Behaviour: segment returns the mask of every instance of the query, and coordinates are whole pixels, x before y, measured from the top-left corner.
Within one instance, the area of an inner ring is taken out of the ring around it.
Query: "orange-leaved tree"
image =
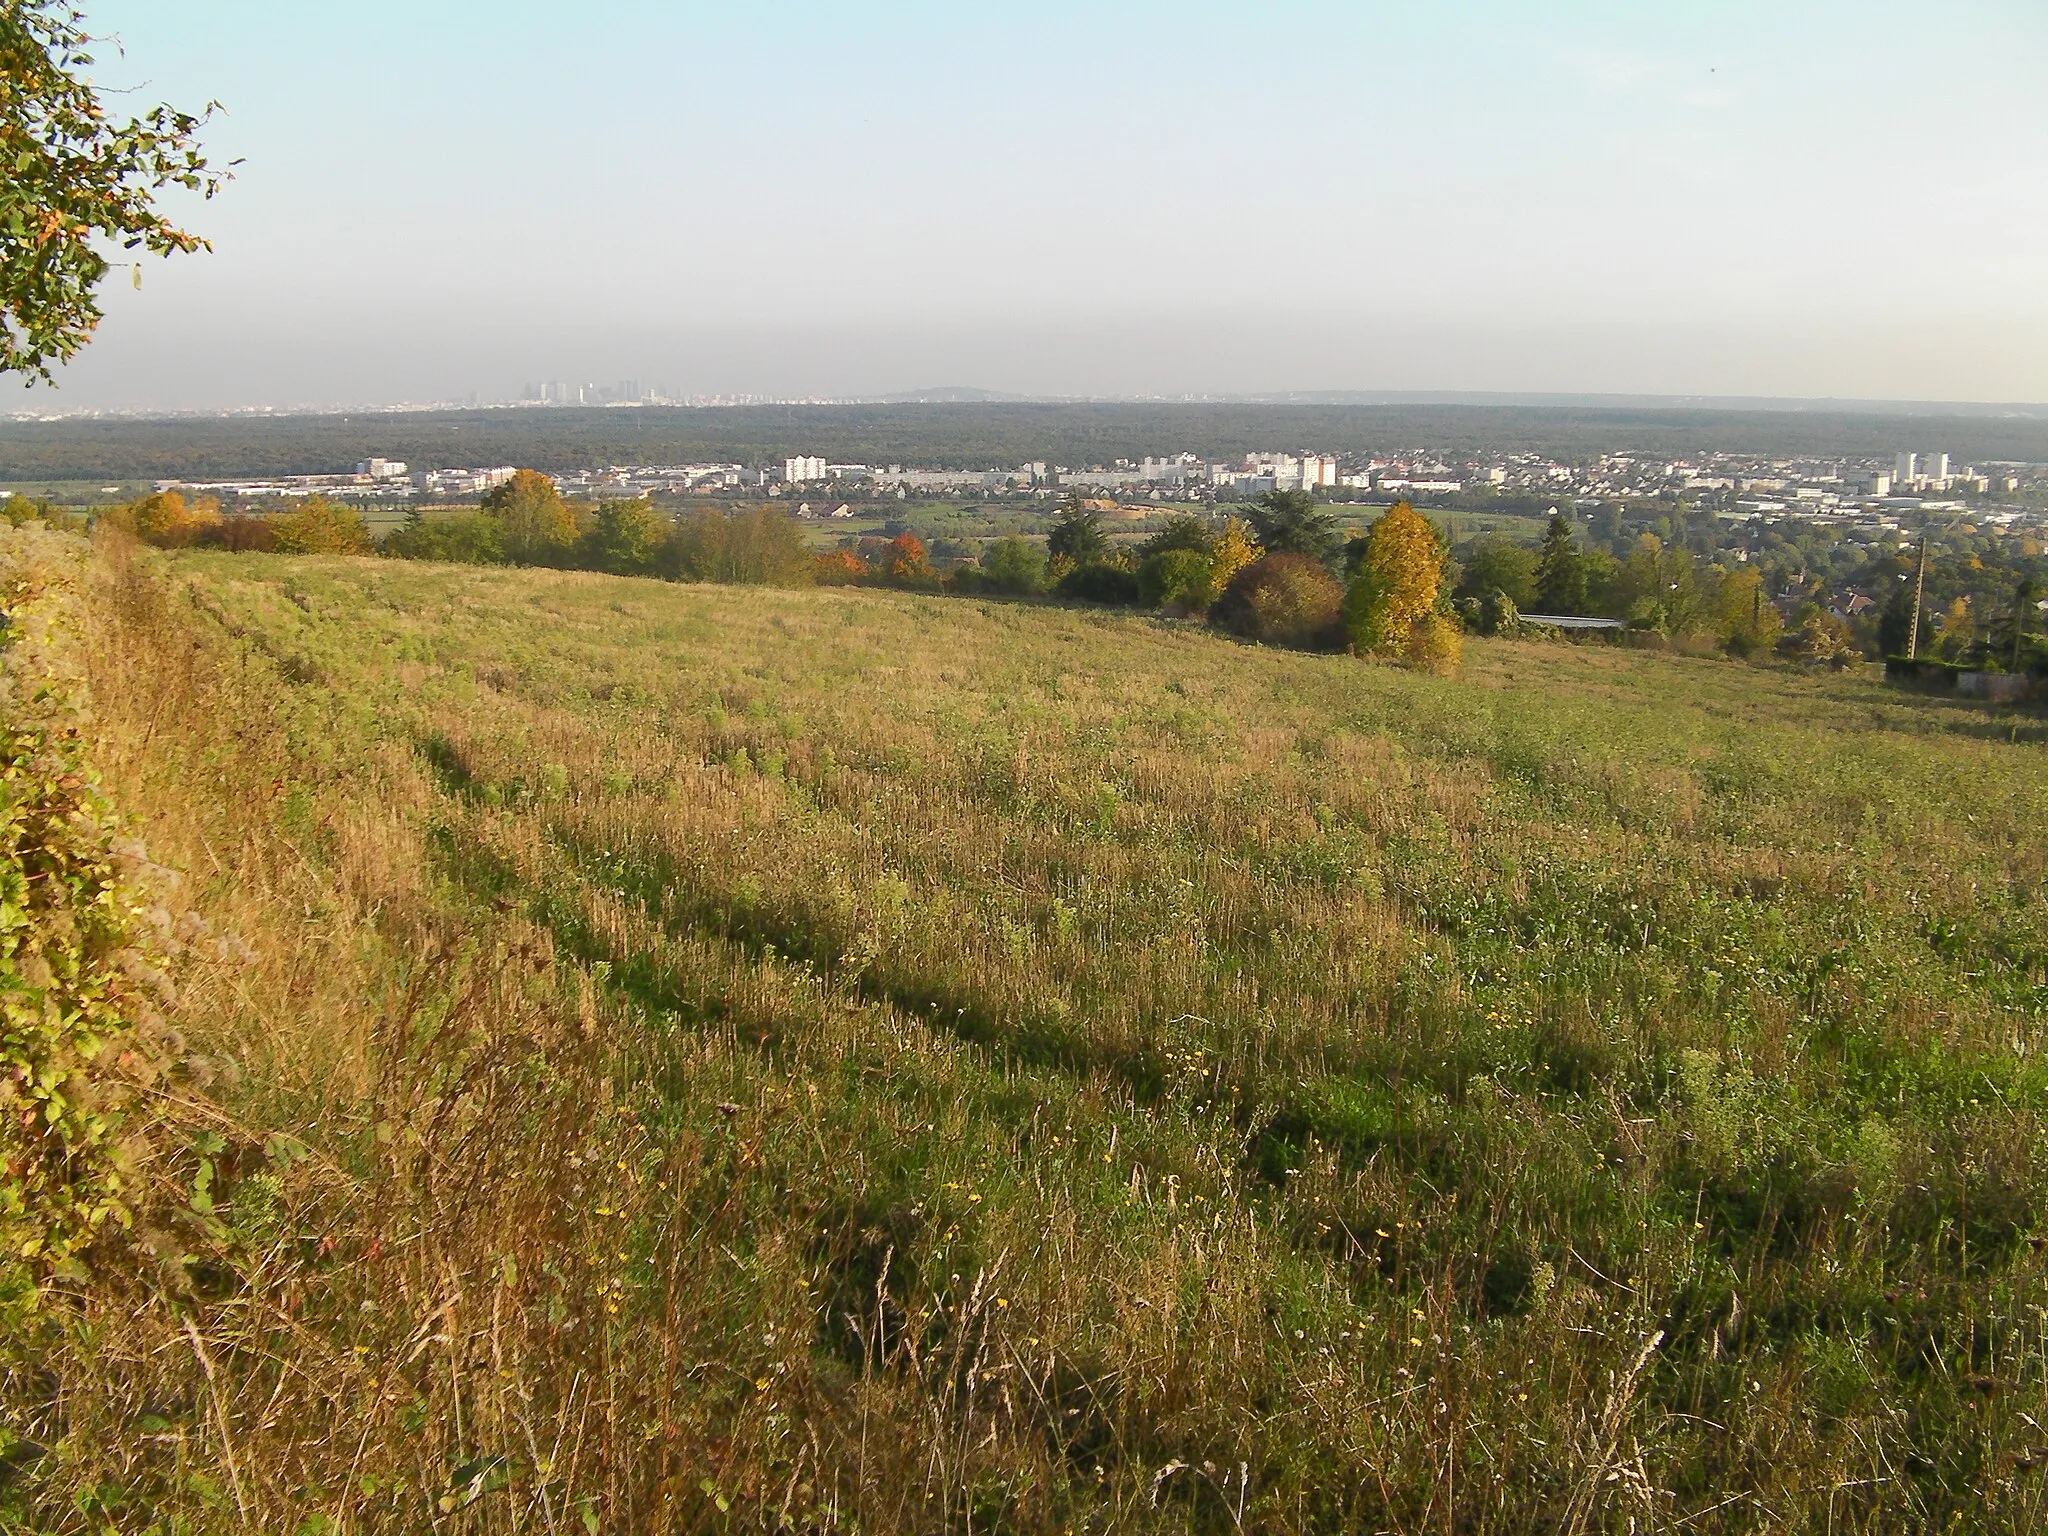
[[[905,532],[891,540],[884,555],[883,567],[886,578],[893,582],[905,584],[918,584],[930,581],[933,577],[925,545],[915,534]]]
[[[871,579],[872,572],[869,566],[855,551],[843,548],[816,556],[815,562],[815,579],[819,585],[844,585],[857,584]]]

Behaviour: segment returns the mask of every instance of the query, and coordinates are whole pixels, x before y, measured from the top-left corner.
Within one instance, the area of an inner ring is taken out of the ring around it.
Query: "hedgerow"
[[[169,918],[149,893],[159,877],[139,842],[129,837],[88,761],[81,726],[87,717],[84,693],[71,668],[76,601],[88,547],[75,537],[31,527],[0,531],[0,805],[0,1172],[0,1322],[14,1329],[29,1317],[51,1284],[85,1279],[85,1259],[95,1242],[130,1223],[136,1099],[159,1057],[160,1008],[168,997]]]

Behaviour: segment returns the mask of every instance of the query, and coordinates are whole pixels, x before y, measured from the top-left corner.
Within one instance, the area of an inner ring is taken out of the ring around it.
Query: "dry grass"
[[[47,1451],[11,1492],[32,1524],[118,1529],[1735,1531],[2035,1530],[2043,1519],[2044,878],[2039,726],[1837,681],[1660,657],[1503,644],[1474,646],[1461,681],[1238,646],[1164,622],[862,592],[774,592],[342,561],[186,556],[158,575],[108,562],[93,647],[106,770],[199,911],[254,952],[193,963],[180,1013],[191,1056],[167,1113],[188,1149],[161,1169],[147,1276],[104,1273],[41,1374],[15,1369],[7,1410]],[[213,1210],[190,1198],[199,1164],[214,1165]]]

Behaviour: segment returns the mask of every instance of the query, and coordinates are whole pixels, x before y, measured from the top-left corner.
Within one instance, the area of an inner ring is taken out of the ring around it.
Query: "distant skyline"
[[[668,3],[594,0],[570,11],[525,0],[257,4],[250,0],[86,0],[89,25],[124,40],[94,71],[126,104],[224,102],[208,143],[243,166],[221,200],[188,212],[216,253],[149,266],[141,293],[111,281],[102,333],[55,390],[18,393],[0,409],[283,407],[517,396],[525,383],[641,378],[684,394],[861,396],[958,383],[1025,395],[1117,396],[1361,389],[2048,402],[2048,181],[2047,9],[2032,0],[1730,0],[1682,9],[1596,0],[1215,4]]]

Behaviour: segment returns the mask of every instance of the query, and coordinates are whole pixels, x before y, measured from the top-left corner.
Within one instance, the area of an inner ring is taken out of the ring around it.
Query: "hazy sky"
[[[150,266],[142,293],[111,284],[106,325],[58,395],[66,405],[310,404],[515,395],[526,381],[637,378],[690,392],[853,393],[958,383],[1029,392],[1162,393],[1310,389],[1558,390],[2048,401],[2048,5],[2039,0],[1275,0],[1170,4],[1115,0],[723,0],[85,0],[90,23],[124,41],[95,71],[136,103],[222,101],[210,144],[245,163],[222,198],[190,215],[216,252]]]

